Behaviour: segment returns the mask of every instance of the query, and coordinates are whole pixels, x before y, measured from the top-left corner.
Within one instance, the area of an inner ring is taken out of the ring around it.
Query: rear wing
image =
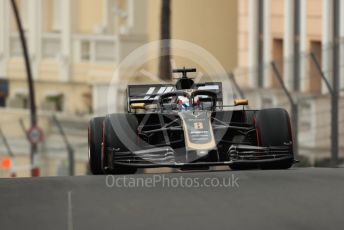
[[[127,92],[127,111],[131,113],[131,109],[130,104],[135,103],[154,104],[158,102],[160,96],[166,93],[175,91],[176,89],[175,84],[145,84],[143,85],[128,85]],[[217,104],[221,106],[223,101],[222,86],[222,82],[207,82],[205,83],[200,83],[196,84],[195,88],[200,90],[204,90],[211,91],[217,94]]]

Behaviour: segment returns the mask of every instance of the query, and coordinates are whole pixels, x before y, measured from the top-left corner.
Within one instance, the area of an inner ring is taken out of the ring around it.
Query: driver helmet
[[[178,96],[177,105],[178,103],[179,109],[183,110],[187,110],[190,106],[190,102],[189,98],[182,96]]]

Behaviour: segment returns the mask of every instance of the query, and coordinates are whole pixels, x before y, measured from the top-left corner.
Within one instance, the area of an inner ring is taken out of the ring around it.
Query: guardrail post
[[[246,98],[244,93],[243,91],[237,82],[235,78],[235,75],[231,72],[230,74],[229,72],[229,76],[228,74],[230,80],[234,86],[235,88],[235,89],[241,98],[241,99],[245,99]],[[249,109],[250,107],[249,105],[245,106]]]
[[[55,124],[59,131],[60,135],[61,135],[66,147],[68,153],[69,171],[69,175],[72,176],[75,174],[74,163],[75,163],[74,150],[68,139],[60,122],[54,114],[53,119],[53,120]]]
[[[233,73],[229,73],[229,78],[230,80],[233,84],[237,92],[243,100],[245,97],[244,93],[236,81],[235,76]]]
[[[291,107],[291,119],[293,134],[293,148],[295,158],[297,155],[298,157],[299,151],[298,130],[298,106],[285,85],[281,75],[275,63],[276,62],[271,62],[271,65],[276,77],[280,84],[290,103]]]
[[[316,57],[313,53],[311,53],[311,57],[314,63],[316,68],[320,74],[320,75],[326,86],[331,96],[331,162],[332,166],[336,166],[338,161],[338,111],[339,95],[338,90],[334,90],[327,78],[326,78],[324,73],[321,68],[319,63]]]
[[[13,152],[7,140],[7,139],[2,130],[0,126],[0,135],[4,145],[11,159],[10,174],[11,177],[15,177],[17,176],[16,171],[16,166],[15,168],[16,162],[16,157]]]

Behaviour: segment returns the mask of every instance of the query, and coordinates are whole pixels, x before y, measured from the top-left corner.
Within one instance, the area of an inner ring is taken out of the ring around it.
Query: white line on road
[[[67,221],[68,225],[68,230],[73,230],[73,224],[72,209],[72,191],[68,191],[68,217]]]

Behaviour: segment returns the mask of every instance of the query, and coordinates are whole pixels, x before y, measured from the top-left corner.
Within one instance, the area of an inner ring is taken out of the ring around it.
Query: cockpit
[[[193,79],[188,77],[187,73],[192,72],[196,72],[195,68],[185,68],[175,69],[174,68],[173,73],[181,73],[182,75],[177,81],[175,84],[157,84],[135,85],[128,85],[127,96],[128,94],[128,112],[140,113],[153,112],[166,112],[171,111],[176,112],[194,110],[204,110],[215,111],[217,107],[221,107],[223,98],[222,93],[222,82],[204,82],[202,83],[194,82]]]
[[[202,90],[191,90],[187,91],[176,91],[167,93],[160,96],[159,104],[161,111],[178,111],[199,110],[215,110],[216,106],[217,97],[216,93],[210,91]]]

